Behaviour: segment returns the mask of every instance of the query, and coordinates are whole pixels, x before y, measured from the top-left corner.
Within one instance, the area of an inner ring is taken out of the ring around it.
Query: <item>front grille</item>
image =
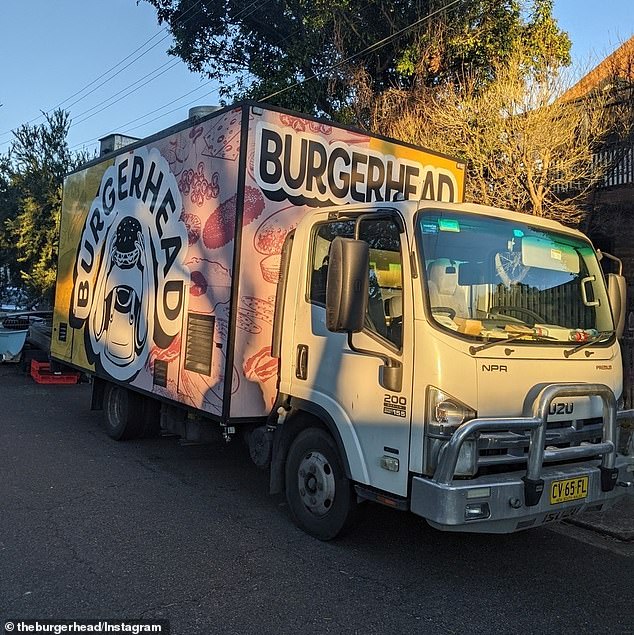
[[[478,439],[478,467],[481,474],[510,469],[512,465],[522,466],[527,462],[530,432],[520,433],[503,432],[505,433],[482,433]],[[601,417],[582,420],[572,420],[547,423],[545,447],[564,448],[578,446],[582,443],[599,443],[602,438],[603,422]]]

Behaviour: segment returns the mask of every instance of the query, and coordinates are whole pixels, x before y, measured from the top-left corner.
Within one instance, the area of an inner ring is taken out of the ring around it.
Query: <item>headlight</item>
[[[476,417],[476,412],[452,396],[430,385],[427,390],[425,433],[425,455],[424,459],[425,473],[431,476],[435,471],[440,451],[457,428],[465,422]],[[455,474],[461,476],[474,476],[477,470],[477,450],[476,443],[474,439],[465,442],[461,448]]]
[[[475,411],[453,397],[430,385],[427,391],[427,415],[426,426],[427,432],[445,436],[449,436],[464,422],[476,417]]]

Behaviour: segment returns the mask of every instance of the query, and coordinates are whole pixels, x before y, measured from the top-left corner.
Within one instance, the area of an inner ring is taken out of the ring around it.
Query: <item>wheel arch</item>
[[[324,408],[315,403],[296,398],[291,398],[290,403],[291,408],[284,423],[275,430],[270,475],[270,494],[283,493],[285,486],[284,474],[287,455],[294,440],[300,432],[311,427],[319,428],[329,433],[334,440],[347,478],[353,480],[348,456],[341,435],[333,418]]]

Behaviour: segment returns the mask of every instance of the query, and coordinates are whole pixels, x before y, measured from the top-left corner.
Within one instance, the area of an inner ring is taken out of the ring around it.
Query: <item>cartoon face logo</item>
[[[187,242],[186,226],[180,220],[181,200],[176,181],[165,159],[155,150],[141,149],[120,157],[105,173],[86,220],[75,266],[75,276],[69,323],[75,328],[83,328],[88,358],[98,368],[114,378],[124,381],[134,378],[144,365],[152,342],[165,349],[180,331],[185,286],[189,278],[189,272],[184,264]]]
[[[141,226],[136,218],[126,216],[119,222],[113,235],[111,247],[105,254],[105,269],[97,301],[100,310],[95,310],[93,329],[96,342],[103,341],[103,353],[113,365],[126,366],[133,363],[134,359],[142,353],[147,337],[148,309],[148,297],[147,282],[150,274]]]

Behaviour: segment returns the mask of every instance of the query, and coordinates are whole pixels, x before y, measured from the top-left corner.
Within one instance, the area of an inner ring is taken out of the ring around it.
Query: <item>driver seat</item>
[[[448,307],[455,311],[456,316],[466,318],[470,317],[467,305],[465,289],[458,284],[458,266],[447,258],[439,258],[430,264],[428,275],[428,283],[430,302],[432,310],[436,307]]]

